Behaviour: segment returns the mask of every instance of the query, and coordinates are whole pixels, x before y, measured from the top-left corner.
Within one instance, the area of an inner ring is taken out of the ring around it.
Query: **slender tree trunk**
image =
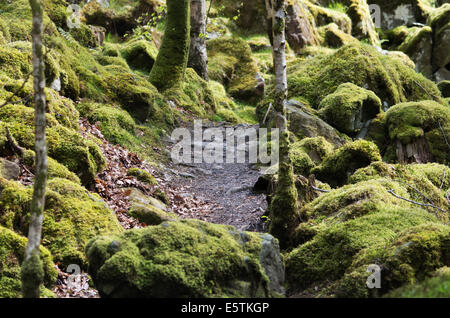
[[[280,131],[280,140],[278,180],[274,198],[271,203],[270,214],[271,223],[269,231],[279,239],[281,248],[287,248],[298,211],[298,195],[295,185],[293,169],[289,154],[289,133],[287,128],[286,111],[285,105],[287,97],[286,51],[285,28],[285,0],[273,0],[273,19],[272,23],[273,41],[273,54],[276,82],[275,91],[274,106],[276,126]]]
[[[189,58],[188,63],[188,67],[192,68],[196,71],[199,76],[208,81],[208,61],[206,43],[206,0],[191,0],[191,16],[190,45]]]
[[[190,0],[167,0],[167,18],[166,27],[163,39],[156,61],[152,68],[149,78],[150,82],[159,90],[166,90],[181,84],[183,80],[188,61],[190,41]]]
[[[23,297],[30,298],[38,298],[40,294],[39,290],[40,286],[43,281],[44,273],[42,262],[40,259],[39,250],[41,239],[42,226],[47,176],[47,157],[45,131],[46,120],[45,122],[46,97],[44,91],[45,87],[44,58],[42,39],[43,25],[43,5],[41,0],[30,0],[33,18],[32,27],[33,57],[34,93],[35,115],[35,134],[36,172],[34,182],[34,188],[30,211],[30,221],[28,237],[28,244],[26,249],[21,271]]]

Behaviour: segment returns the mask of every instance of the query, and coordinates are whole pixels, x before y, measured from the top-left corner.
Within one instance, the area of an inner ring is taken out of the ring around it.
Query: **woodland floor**
[[[201,163],[197,164],[191,163],[176,164],[170,161],[167,165],[155,169],[136,155],[120,146],[109,143],[95,124],[89,123],[86,119],[82,119],[79,124],[83,135],[91,134],[102,141],[101,149],[107,162],[106,168],[98,174],[93,191],[99,194],[116,214],[124,229],[139,228],[146,225],[127,215],[129,205],[127,188],[137,188],[145,194],[150,195],[155,191],[155,187],[138,181],[133,177],[127,176],[127,170],[133,166],[145,170],[154,175],[160,187],[168,196],[171,208],[175,212],[182,218],[193,218],[215,223],[232,225],[241,230],[256,231],[265,231],[265,225],[261,217],[267,208],[266,195],[253,191],[253,186],[260,175],[259,170],[249,163],[226,163],[225,158],[225,128],[238,128],[225,123],[204,125],[203,129],[214,127],[220,128],[223,133],[224,156],[223,163]],[[70,275],[59,268],[58,283],[53,291],[61,298],[99,298],[98,292],[89,285],[89,276],[83,272],[74,283],[69,284]],[[21,169],[25,172],[21,177],[22,184],[31,184],[33,176],[28,173],[29,169]],[[168,154],[176,142],[173,140],[166,140],[163,148]],[[239,127],[244,128],[253,127],[240,123]],[[203,149],[210,142],[202,142]],[[187,127],[191,132],[193,127]]]

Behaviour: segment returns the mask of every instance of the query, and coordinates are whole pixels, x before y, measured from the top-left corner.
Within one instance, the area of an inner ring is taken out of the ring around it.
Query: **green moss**
[[[340,131],[350,135],[353,135],[359,131],[365,124],[369,120],[375,117],[381,110],[381,101],[373,92],[359,87],[351,83],[345,83],[340,85],[339,85],[335,92],[325,97],[319,105],[319,113],[322,118]]]
[[[0,72],[1,72],[9,76],[10,78],[17,79],[25,78],[27,74],[31,71],[31,54],[28,52],[22,52],[16,49],[12,48],[8,46],[0,46]]]
[[[131,67],[137,69],[141,69],[147,72],[151,70],[156,59],[158,51],[154,44],[145,40],[139,40],[127,42],[121,51],[123,57]]]
[[[190,41],[190,2],[187,0],[178,1],[170,0],[167,3],[167,18],[164,37],[155,63],[149,77],[149,81],[160,90],[164,90],[170,88],[180,85],[184,77],[185,70],[187,65]],[[167,74],[171,75],[168,79]]]
[[[402,145],[407,145],[416,141],[420,138],[425,138],[429,148],[429,151],[437,162],[446,163],[448,160],[449,149],[445,138],[450,135],[450,109],[444,105],[431,101],[416,102],[402,103],[390,108],[386,114],[386,126],[392,143],[398,140]]]
[[[82,45],[86,47],[95,47],[96,45],[94,35],[92,31],[89,27],[84,24],[80,24],[80,27],[70,29],[70,35]]]
[[[387,244],[381,244],[377,246],[363,250],[356,256],[352,265],[348,270],[346,274],[338,284],[336,290],[336,297],[362,297],[379,296],[402,286],[408,286],[423,281],[431,275],[435,270],[444,266],[448,266],[449,236],[449,227],[439,224],[430,222],[417,225],[406,229],[398,234]],[[382,278],[381,289],[374,292],[369,292],[365,284],[367,277],[363,272],[367,268],[368,264],[380,264]]]
[[[130,168],[129,170],[128,168],[127,174],[128,176],[132,176],[136,177],[139,181],[150,184],[151,185],[157,185],[157,181],[156,180],[151,174],[144,170],[137,168]]]
[[[5,298],[16,298],[21,297],[21,285],[20,268],[24,255],[27,242],[26,238],[0,225],[0,297]],[[55,268],[51,254],[46,248],[41,247],[40,250],[41,259],[43,264],[44,270],[43,276],[44,280],[44,288],[51,288],[55,284],[57,276],[57,272]],[[45,290],[45,295],[51,295],[50,290]]]
[[[348,176],[352,174],[355,170],[368,165],[374,161],[380,161],[381,159],[378,148],[374,143],[364,140],[358,140],[346,144],[340,148],[333,154],[325,158],[325,160],[316,168],[312,169],[311,173],[315,174],[318,179],[328,183],[334,187],[346,184]]]
[[[393,298],[450,298],[450,268],[445,266],[433,273],[431,277],[426,279],[418,284],[408,285],[395,290],[387,294],[386,297]]]
[[[298,142],[296,142],[291,145],[290,154],[295,174],[300,174],[306,176],[308,176],[312,168],[321,163],[333,150],[333,146],[322,137],[314,137],[312,138],[305,138]]]
[[[268,278],[260,262],[261,245],[264,235],[237,231],[232,226],[215,225],[196,220],[188,220],[177,222],[166,222],[160,225],[128,231],[121,236],[98,237],[87,245],[86,252],[90,265],[89,271],[102,296],[113,297],[167,297],[230,297],[249,296],[258,294],[267,296],[271,295],[268,284]]]
[[[322,31],[318,31],[321,33],[323,32],[324,43],[328,46],[337,48],[338,47],[349,44],[358,42],[358,40],[353,37],[345,32],[339,29],[339,27],[334,23],[327,25]]]
[[[121,228],[114,214],[97,194],[90,193],[83,187],[66,179],[54,178],[48,181],[43,224],[42,245],[49,249],[55,261],[60,262],[65,266],[69,264],[77,264],[84,267],[86,263],[82,250],[89,239],[100,234],[119,233]],[[18,183],[2,179],[0,186],[2,190],[0,198],[0,208],[2,212],[0,216],[0,222],[3,226],[21,233],[28,233],[29,207],[32,195],[32,188],[23,186]]]
[[[296,290],[306,288],[312,284],[316,284],[324,281],[333,282],[340,280],[352,265],[359,253],[377,250],[396,237],[398,233],[411,227],[436,220],[434,216],[423,210],[416,208],[387,207],[385,206],[364,216],[341,223],[336,223],[315,235],[313,239],[303,244],[289,253],[286,259],[286,273],[289,286],[291,290]],[[367,291],[365,283],[369,274],[365,273],[364,279],[354,283]],[[364,270],[373,262],[378,263],[374,260],[366,264]],[[417,260],[418,267],[423,261]]]
[[[208,56],[209,74],[210,79],[217,81],[225,85],[229,94],[238,99],[254,103],[258,101],[263,96],[258,96],[255,91],[255,87],[257,83],[257,77],[258,69],[252,54],[249,44],[243,39],[236,37],[223,37],[207,41]]]
[[[77,175],[72,172],[66,167],[55,160],[49,157],[48,158],[48,179],[57,178],[62,178],[67,179],[76,183],[80,185],[80,180]],[[26,149],[24,152],[22,159],[25,165],[31,166],[34,172],[35,166],[35,155],[34,151]]]
[[[49,156],[66,166],[69,170],[77,174],[84,185],[89,186],[94,185],[95,174],[103,169],[106,162],[97,145],[84,138],[76,131],[60,125],[52,114],[47,114],[47,132],[48,152]],[[5,125],[8,125],[11,133],[20,146],[30,149],[34,149],[34,130],[33,126],[34,120],[34,109],[19,105],[7,105],[0,110],[1,127],[3,132]]]
[[[295,60],[288,68],[288,75],[289,97],[304,97],[313,108],[317,108],[323,98],[336,90],[339,85],[349,82],[372,91],[380,98],[384,106],[392,105],[406,101],[417,101],[431,98],[441,102],[441,95],[435,84],[416,72],[405,64],[403,60],[396,57],[381,55],[373,47],[358,44],[345,46],[331,54],[319,54],[312,58]]]

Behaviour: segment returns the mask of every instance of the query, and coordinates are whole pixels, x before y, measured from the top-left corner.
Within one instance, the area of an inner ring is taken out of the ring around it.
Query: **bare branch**
[[[391,194],[397,198],[401,199],[414,204],[425,207],[430,207],[438,210],[442,212],[446,212],[446,211],[432,204],[428,204],[422,203],[405,198],[398,195],[393,191],[395,190],[388,190],[387,192]]]

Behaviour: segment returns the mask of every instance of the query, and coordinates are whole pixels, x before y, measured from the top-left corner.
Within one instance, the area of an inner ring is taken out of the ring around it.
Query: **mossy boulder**
[[[49,156],[66,166],[71,171],[77,174],[83,184],[89,187],[93,185],[95,181],[95,174],[101,170],[105,164],[105,160],[99,148],[93,141],[84,138],[76,131],[61,125],[52,114],[47,114],[47,132],[48,152]],[[5,134],[5,127],[8,126],[12,136],[17,142],[21,146],[28,149],[34,149],[34,111],[32,108],[20,105],[7,105],[0,110],[0,118],[2,121],[0,128]],[[0,148],[5,149],[4,143]]]
[[[434,83],[417,73],[405,64],[404,60],[397,57],[381,54],[373,47],[357,44],[359,45],[347,45],[329,54],[319,54],[312,58],[295,60],[288,68],[288,75],[289,97],[301,97],[307,100],[313,108],[317,108],[323,98],[336,90],[339,85],[347,82],[372,91],[381,99],[384,108],[401,102],[412,101],[418,101],[426,99],[434,99],[441,103],[442,99],[440,92]]]
[[[121,51],[123,57],[131,67],[137,69],[141,69],[147,72],[151,70],[156,59],[158,53],[157,49],[153,43],[145,40],[137,40],[133,41],[127,42]]]
[[[365,283],[368,277],[367,268],[370,264],[380,264],[376,258],[371,258],[374,254],[386,252],[394,254],[398,245],[393,248],[386,248],[386,244],[396,245],[394,238],[402,237],[401,232],[406,231],[413,227],[431,223],[431,227],[439,227],[438,233],[432,230],[427,240],[417,244],[414,248],[417,257],[415,262],[404,262],[411,266],[421,267],[422,262],[421,255],[438,255],[443,252],[444,243],[442,239],[432,243],[431,253],[429,254],[429,249],[419,250],[425,245],[432,242],[434,238],[444,236],[444,226],[439,224],[433,214],[419,208],[391,207],[384,206],[356,219],[351,219],[345,222],[336,222],[319,230],[313,238],[289,253],[286,259],[286,278],[291,291],[304,290],[311,286],[322,285],[326,280],[329,289],[325,288],[315,293],[329,296],[334,295],[353,297],[368,297],[370,293]],[[392,272],[401,272],[404,267],[403,262],[398,258],[399,262],[391,262],[389,267]],[[419,272],[424,273],[442,265],[443,256],[434,262],[436,267],[432,266]],[[403,277],[399,277],[402,284],[408,283],[408,280]],[[355,265],[359,271],[354,272]],[[383,277],[382,285],[386,282]],[[393,260],[397,259],[393,255]]]
[[[414,61],[415,65],[415,70],[421,73],[428,78],[432,79],[433,70],[432,63],[433,41],[433,32],[430,26],[424,26],[426,27],[419,28],[417,27],[409,29],[406,37],[401,44],[397,49],[405,53]]]
[[[450,50],[450,3],[447,3],[442,6],[432,11],[429,16],[428,21],[428,25],[430,25],[433,30],[433,47],[432,58],[433,70],[436,71],[435,77],[438,81],[449,78]]]
[[[382,111],[382,105],[380,99],[371,91],[359,87],[351,83],[344,83],[339,86],[334,93],[326,96],[319,105],[319,115],[327,122],[338,129],[340,131],[353,136],[370,120],[374,118],[378,113]]]
[[[311,170],[311,173],[315,175],[319,180],[329,183],[332,187],[341,186],[346,183],[348,178],[353,172],[362,167],[368,166],[372,162],[382,160],[377,146],[372,142],[364,140],[358,140],[353,142],[350,142],[339,148],[338,148],[336,152],[325,158],[325,160],[318,166]]]
[[[306,4],[310,10],[314,18],[317,27],[325,26],[333,23],[337,25],[340,30],[347,34],[351,34],[352,26],[352,21],[346,13],[336,10],[322,6],[314,4],[309,1],[305,1],[305,5]]]
[[[428,278],[438,269],[450,264],[449,248],[450,244],[450,230],[448,226],[433,222],[426,222],[405,229],[399,233],[387,244],[382,244],[363,250],[355,257],[352,265],[347,271],[342,279],[336,286],[336,297],[376,297],[403,286],[408,286],[422,282]],[[381,270],[381,289],[369,290],[366,285],[367,275],[367,268],[369,264],[377,264]]]
[[[331,23],[325,27],[323,31],[324,36],[324,42],[327,46],[337,48],[347,44],[354,43],[358,42],[358,40],[341,30],[339,28],[335,23]]]
[[[448,107],[433,101],[416,102],[402,103],[390,108],[387,112],[385,118],[385,124],[390,140],[392,151],[396,153],[396,159],[400,162],[417,162],[421,163],[433,161],[444,163],[448,162],[449,154],[449,148],[447,139],[450,133],[450,110]]]
[[[4,178],[8,180],[17,180],[21,172],[21,168],[20,167],[17,163],[7,160],[3,158],[0,158],[0,177]]]
[[[102,297],[227,297],[275,296],[282,291],[283,269],[277,240],[267,234],[241,232],[230,226],[217,225],[195,220],[165,222],[157,226],[152,226],[140,229],[126,231],[123,235],[96,237],[86,247],[86,254],[89,261],[89,271]]]
[[[315,27],[314,19],[308,7],[301,1],[295,0],[287,2],[286,9],[286,38],[290,48],[292,48],[295,52],[299,52],[304,47],[308,45],[319,45],[319,36]]]
[[[431,274],[431,277],[427,278],[419,283],[415,284],[408,285],[397,289],[387,294],[386,297],[393,298],[450,298],[450,267],[445,266],[440,268]]]
[[[445,81],[440,81],[437,85],[442,94],[443,97],[445,98],[449,98],[450,96],[450,80],[443,80]]]
[[[107,234],[117,234],[121,232],[121,227],[114,214],[97,194],[90,193],[83,187],[66,179],[54,178],[49,180],[47,188],[42,235],[42,245],[49,249],[55,262],[59,262],[64,266],[71,264],[77,264],[82,267],[86,267],[86,261],[83,251],[85,244],[96,235]],[[16,182],[0,179],[0,187],[1,191],[0,198],[0,225],[25,235],[28,233],[29,219],[29,207],[32,196],[32,187],[26,187]]]
[[[217,81],[225,85],[229,94],[238,99],[246,101],[255,102],[262,98],[261,94],[258,94],[256,87],[258,70],[256,62],[253,58],[249,44],[243,39],[236,37],[223,37],[207,41],[209,73],[210,79]]]
[[[130,206],[128,213],[129,215],[148,225],[158,225],[166,221],[178,220],[178,216],[174,213],[170,211],[166,204],[159,200],[153,197],[145,195],[140,191],[136,189],[126,189],[131,193],[129,194]]]
[[[128,168],[127,174],[128,176],[132,176],[136,177],[139,181],[146,183],[150,185],[157,185],[157,182],[155,178],[148,172],[142,169],[136,168],[130,168],[129,170]]]
[[[290,151],[290,155],[292,162],[295,174],[300,174],[306,176],[308,176],[311,169],[322,162],[325,158],[331,154],[334,148],[325,138],[320,136],[320,137],[305,138],[300,141],[296,142],[291,145]]]
[[[24,237],[0,225],[0,298],[17,298],[21,297],[21,278],[20,273],[27,243],[26,237]],[[40,249],[40,257],[42,261],[44,269],[44,283],[41,287],[41,296],[44,297],[56,297],[49,289],[55,285],[57,277],[57,272],[54,266],[54,262],[50,253],[47,249],[41,246]]]

